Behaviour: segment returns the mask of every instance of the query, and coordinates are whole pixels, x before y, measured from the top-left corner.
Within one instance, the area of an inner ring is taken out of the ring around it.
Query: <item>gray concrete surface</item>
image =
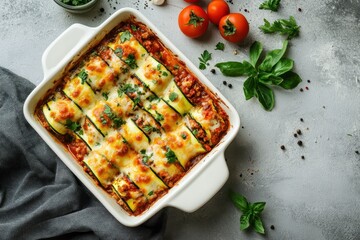
[[[31,0],[1,0],[0,5],[0,65],[7,68],[37,84],[42,81],[41,55],[50,42],[74,22],[94,26],[98,25],[117,9],[127,6],[137,8],[147,17],[196,65],[201,52],[206,49],[213,53],[210,69],[203,71],[212,83],[236,106],[243,126],[234,141],[226,151],[227,162],[230,169],[230,178],[220,192],[199,210],[193,213],[184,213],[176,209],[168,209],[167,239],[360,239],[360,156],[354,152],[360,150],[360,50],[360,0],[327,0],[321,1],[301,0],[295,1],[283,0],[278,13],[258,10],[261,0],[234,0],[231,8],[233,12],[241,10],[249,20],[251,29],[248,39],[239,46],[228,43],[224,52],[213,50],[218,41],[224,42],[213,25],[201,39],[191,40],[182,35],[177,26],[177,13],[187,4],[180,0],[168,0],[166,6],[156,7],[144,0],[101,0],[94,10],[84,15],[75,15],[65,12],[51,1]],[[284,37],[276,35],[265,35],[258,30],[264,17],[272,21],[278,18],[287,18],[290,14],[294,16],[301,27],[301,36],[293,40],[287,55],[295,61],[295,68],[304,80],[296,90],[288,91],[276,89],[276,108],[271,112],[265,112],[255,100],[245,101],[242,91],[243,78],[225,78],[218,73],[214,75],[209,71],[217,62],[229,60],[242,60],[247,58],[249,47],[253,40],[262,41],[266,50],[280,47]],[[263,236],[250,232],[240,232],[239,227],[240,212],[229,201],[227,193],[230,188],[242,193],[251,201],[266,201],[267,205],[262,215],[267,234]],[[301,129],[302,135],[297,139],[292,135],[297,129]],[[225,80],[233,85],[232,90],[221,83]],[[305,143],[302,148],[296,144],[299,138]],[[233,49],[238,49],[239,55],[233,55]],[[100,7],[105,8],[105,13],[100,14]],[[280,149],[280,145],[285,145],[286,151]],[[271,224],[275,226],[275,230],[270,229]]]

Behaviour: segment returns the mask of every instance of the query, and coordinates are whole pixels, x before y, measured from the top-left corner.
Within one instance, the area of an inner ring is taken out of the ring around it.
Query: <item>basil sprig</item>
[[[243,213],[240,218],[240,229],[243,230],[247,229],[251,226],[253,227],[256,232],[261,234],[265,234],[265,230],[260,216],[261,212],[264,210],[266,203],[264,202],[256,202],[252,204],[248,202],[246,198],[243,196],[235,192],[231,191],[230,192],[230,198],[235,206],[236,207]]]
[[[270,111],[272,110],[275,104],[274,92],[271,87],[274,86],[279,86],[285,89],[293,89],[302,81],[299,75],[291,71],[294,65],[294,61],[284,57],[288,45],[288,41],[284,41],[282,49],[276,49],[268,52],[263,60],[259,62],[260,57],[263,51],[262,43],[255,41],[250,48],[250,58],[249,62],[244,60],[243,62],[232,62],[234,61],[217,63],[215,66],[219,68],[223,75],[235,77],[240,76],[248,76],[243,85],[243,89],[246,100],[256,97],[259,101],[265,110]]]

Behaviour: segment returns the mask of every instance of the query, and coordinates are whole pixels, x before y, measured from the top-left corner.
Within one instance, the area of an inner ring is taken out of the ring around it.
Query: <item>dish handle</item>
[[[50,44],[44,52],[42,56],[42,65],[44,73],[44,79],[55,71],[58,71],[57,67],[61,65],[64,61],[68,61],[73,58],[72,54],[67,53],[73,53],[74,50],[77,49],[77,46],[82,44],[86,41],[89,41],[96,29],[79,24],[73,24],[67,29]]]
[[[229,175],[229,171],[227,165],[225,161],[224,152],[221,152],[216,158],[212,159],[211,163],[199,174],[197,178],[192,180],[186,188],[169,201],[168,206],[174,207],[186,212],[194,212],[202,206],[214,196],[218,192],[228,179]]]

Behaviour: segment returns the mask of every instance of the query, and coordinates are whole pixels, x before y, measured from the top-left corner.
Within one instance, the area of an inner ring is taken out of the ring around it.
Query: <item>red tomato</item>
[[[220,19],[224,16],[229,14],[230,12],[229,6],[228,5],[225,1],[221,0],[213,0],[213,1],[209,3],[207,9],[207,13],[211,22],[217,25],[219,24]]]
[[[199,37],[205,33],[208,27],[209,21],[208,17],[206,13],[201,7],[195,5],[191,5],[189,6],[184,8],[180,13],[178,17],[178,24],[181,31],[187,36],[191,38],[195,38]]]
[[[242,41],[247,35],[249,31],[249,25],[247,20],[244,15],[243,15],[239,13],[232,13],[230,14],[225,16],[221,18],[218,28],[223,38],[231,42],[237,43],[238,42]]]
[[[199,1],[200,0],[183,0],[186,2],[191,3],[195,3]]]

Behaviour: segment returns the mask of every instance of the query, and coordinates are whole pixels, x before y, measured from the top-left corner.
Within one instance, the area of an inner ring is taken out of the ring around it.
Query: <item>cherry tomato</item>
[[[213,1],[209,3],[207,9],[207,13],[211,22],[217,25],[219,24],[220,19],[224,16],[229,14],[230,12],[229,6],[228,5],[225,1],[221,0],[213,0]]]
[[[178,24],[181,31],[187,36],[191,38],[195,38],[199,37],[205,33],[208,27],[209,21],[209,19],[206,13],[201,7],[195,5],[191,5],[189,6],[184,8],[180,13],[178,17]]]
[[[186,2],[191,3],[195,3],[199,1],[200,0],[183,0]]]
[[[231,42],[237,43],[238,42],[242,41],[247,35],[249,31],[249,25],[247,20],[244,15],[243,15],[239,13],[232,13],[230,14],[225,16],[221,18],[218,28],[223,38]]]

